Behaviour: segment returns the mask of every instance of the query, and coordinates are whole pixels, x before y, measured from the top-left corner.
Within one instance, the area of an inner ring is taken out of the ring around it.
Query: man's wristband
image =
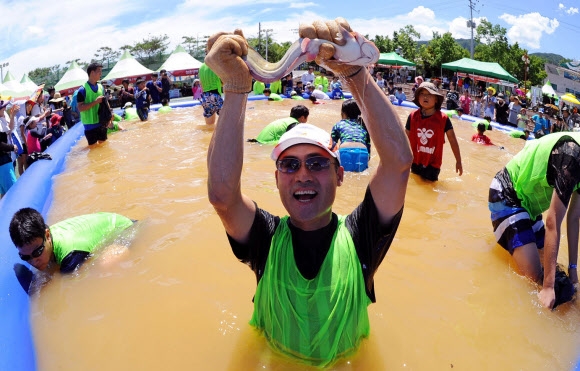
[[[357,71],[350,75],[345,77],[346,78],[352,78],[358,74],[359,73],[360,73],[363,68],[362,65]]]
[[[577,264],[569,264],[568,268],[571,269],[575,269],[577,268]]]

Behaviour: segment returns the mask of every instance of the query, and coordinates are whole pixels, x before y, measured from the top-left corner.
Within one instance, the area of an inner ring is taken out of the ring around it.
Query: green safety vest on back
[[[281,220],[274,234],[263,275],[258,285],[254,300],[254,311],[250,324],[262,330],[273,348],[287,355],[298,358],[304,362],[321,367],[329,365],[339,358],[351,355],[358,347],[363,338],[368,337],[370,329],[367,307],[371,302],[367,295],[361,267],[353,241],[345,224],[345,216],[339,216],[338,225],[329,250],[317,276],[311,280],[305,279],[297,268],[294,257],[291,232],[288,223],[289,219],[286,215]]]
[[[278,80],[271,83],[270,84],[270,88],[272,93],[276,93],[278,94],[282,93],[281,88],[282,90],[281,80]]]
[[[97,104],[90,109],[80,112],[81,121],[84,125],[95,124],[99,124],[99,118],[98,111],[100,104]],[[88,82],[86,82],[83,86],[85,90],[85,99],[84,103],[87,104],[95,101],[98,97],[103,95],[103,86],[97,82],[97,92],[93,91]]]
[[[114,237],[123,230],[133,225],[133,221],[119,214],[103,212],[91,214],[83,215],[67,219],[52,225],[50,228],[53,244],[53,248],[56,262],[60,265],[65,257],[72,251],[83,251],[91,253],[104,242],[109,239]]]
[[[262,82],[256,80],[253,85],[253,91],[255,95],[262,95],[265,88],[265,84]]]
[[[271,93],[269,97],[268,96],[268,100],[278,101],[282,101],[283,99],[280,95],[275,93]]]
[[[553,148],[559,140],[565,137],[571,137],[576,143],[580,144],[580,133],[553,133],[527,143],[523,149],[510,160],[506,166],[519,200],[521,201],[523,207],[529,214],[532,220],[549,208],[554,188],[548,184],[547,177],[547,172],[549,157]],[[574,189],[578,189],[579,183]]]
[[[222,83],[219,77],[215,73],[215,72],[208,67],[205,63],[202,63],[198,71],[198,76],[204,92],[212,90],[217,90],[221,92]]]
[[[280,138],[287,130],[288,126],[295,123],[298,124],[298,120],[292,117],[289,117],[276,120],[268,124],[259,134],[256,139],[259,143],[264,144],[277,144]]]

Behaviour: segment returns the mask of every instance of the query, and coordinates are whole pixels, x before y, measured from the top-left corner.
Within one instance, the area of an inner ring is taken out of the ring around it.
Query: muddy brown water
[[[273,354],[263,338],[247,324],[253,309],[252,298],[256,284],[253,272],[234,258],[221,223],[207,199],[206,153],[213,129],[205,127],[200,106],[153,115],[148,123],[127,122],[127,131],[113,134],[107,143],[90,151],[82,138],[69,155],[64,173],[56,178],[54,203],[49,215],[50,224],[71,216],[100,211],[114,211],[142,222],[130,246],[100,253],[72,276],[55,275],[33,298],[31,312],[39,370],[299,370],[305,367]],[[537,301],[537,287],[517,274],[508,254],[495,244],[487,207],[488,187],[494,175],[525,143],[498,131],[487,132],[490,138],[506,150],[474,144],[469,140],[475,131],[469,122],[453,120],[463,159],[464,174],[460,177],[454,173],[454,157],[447,143],[439,182],[429,184],[411,174],[402,221],[395,240],[375,278],[377,302],[369,307],[371,334],[354,357],[334,365],[335,370],[569,370],[575,363],[580,350],[580,311],[577,302],[564,305],[553,311],[542,310]],[[280,216],[284,213],[274,181],[274,163],[268,158],[272,147],[245,143],[243,190],[262,207]],[[276,102],[256,101],[248,103],[245,137],[256,137],[262,127],[272,120],[287,116],[295,101]],[[370,173],[348,173],[337,195],[334,212],[348,214],[362,199]],[[314,106],[307,102],[311,109],[309,122],[329,130],[340,118],[340,101]],[[564,228],[558,262],[567,265],[567,248]],[[403,123],[411,110],[395,107]],[[369,170],[375,170],[378,160],[373,151]]]

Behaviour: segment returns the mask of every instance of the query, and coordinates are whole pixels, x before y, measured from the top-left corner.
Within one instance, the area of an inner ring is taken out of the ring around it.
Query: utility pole
[[[470,15],[470,19],[467,23],[467,27],[469,27],[471,32],[470,53],[471,59],[475,58],[474,57],[474,38],[473,29],[475,28],[475,24],[473,21],[473,11],[476,5],[476,3],[480,0],[469,0]]]
[[[268,39],[269,32],[273,32],[273,29],[268,29],[264,30],[266,34],[266,43],[265,52],[265,56],[266,62],[268,59],[268,49],[269,37]]]
[[[261,23],[259,23],[258,41],[258,50],[256,51],[260,52],[262,47],[261,42]]]

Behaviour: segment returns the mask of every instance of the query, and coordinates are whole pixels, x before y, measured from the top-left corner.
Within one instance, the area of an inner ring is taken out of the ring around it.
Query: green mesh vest
[[[291,232],[288,226],[288,216],[282,218],[275,232],[263,275],[258,285],[254,300],[254,311],[250,324],[262,330],[272,347],[281,353],[297,358],[306,363],[321,367],[329,365],[340,357],[347,356],[354,353],[363,337],[368,337],[370,330],[367,307],[371,302],[366,293],[362,271],[354,244],[344,222],[345,216],[339,216],[337,229],[333,238],[331,246],[317,276],[311,280],[305,279],[298,270],[294,257]]]
[[[550,153],[558,141],[563,137],[571,137],[575,142],[580,144],[580,133],[554,133],[528,143],[506,166],[516,192],[519,199],[521,200],[522,206],[529,214],[532,220],[549,208],[553,191],[554,189],[548,184],[547,177],[547,170]]]
[[[81,121],[84,125],[93,124],[98,124],[99,120],[98,111],[100,104],[98,104],[87,110],[80,112]],[[103,95],[103,88],[101,84],[97,84],[98,88],[97,92],[93,91],[88,82],[83,85],[85,90],[85,99],[84,103],[90,103],[95,101],[98,97]]]
[[[119,233],[134,224],[131,220],[119,214],[104,212],[83,215],[67,219],[50,226],[50,230],[52,237],[54,254],[57,262],[60,265],[65,257],[72,251],[84,251],[90,253],[103,242]]]

